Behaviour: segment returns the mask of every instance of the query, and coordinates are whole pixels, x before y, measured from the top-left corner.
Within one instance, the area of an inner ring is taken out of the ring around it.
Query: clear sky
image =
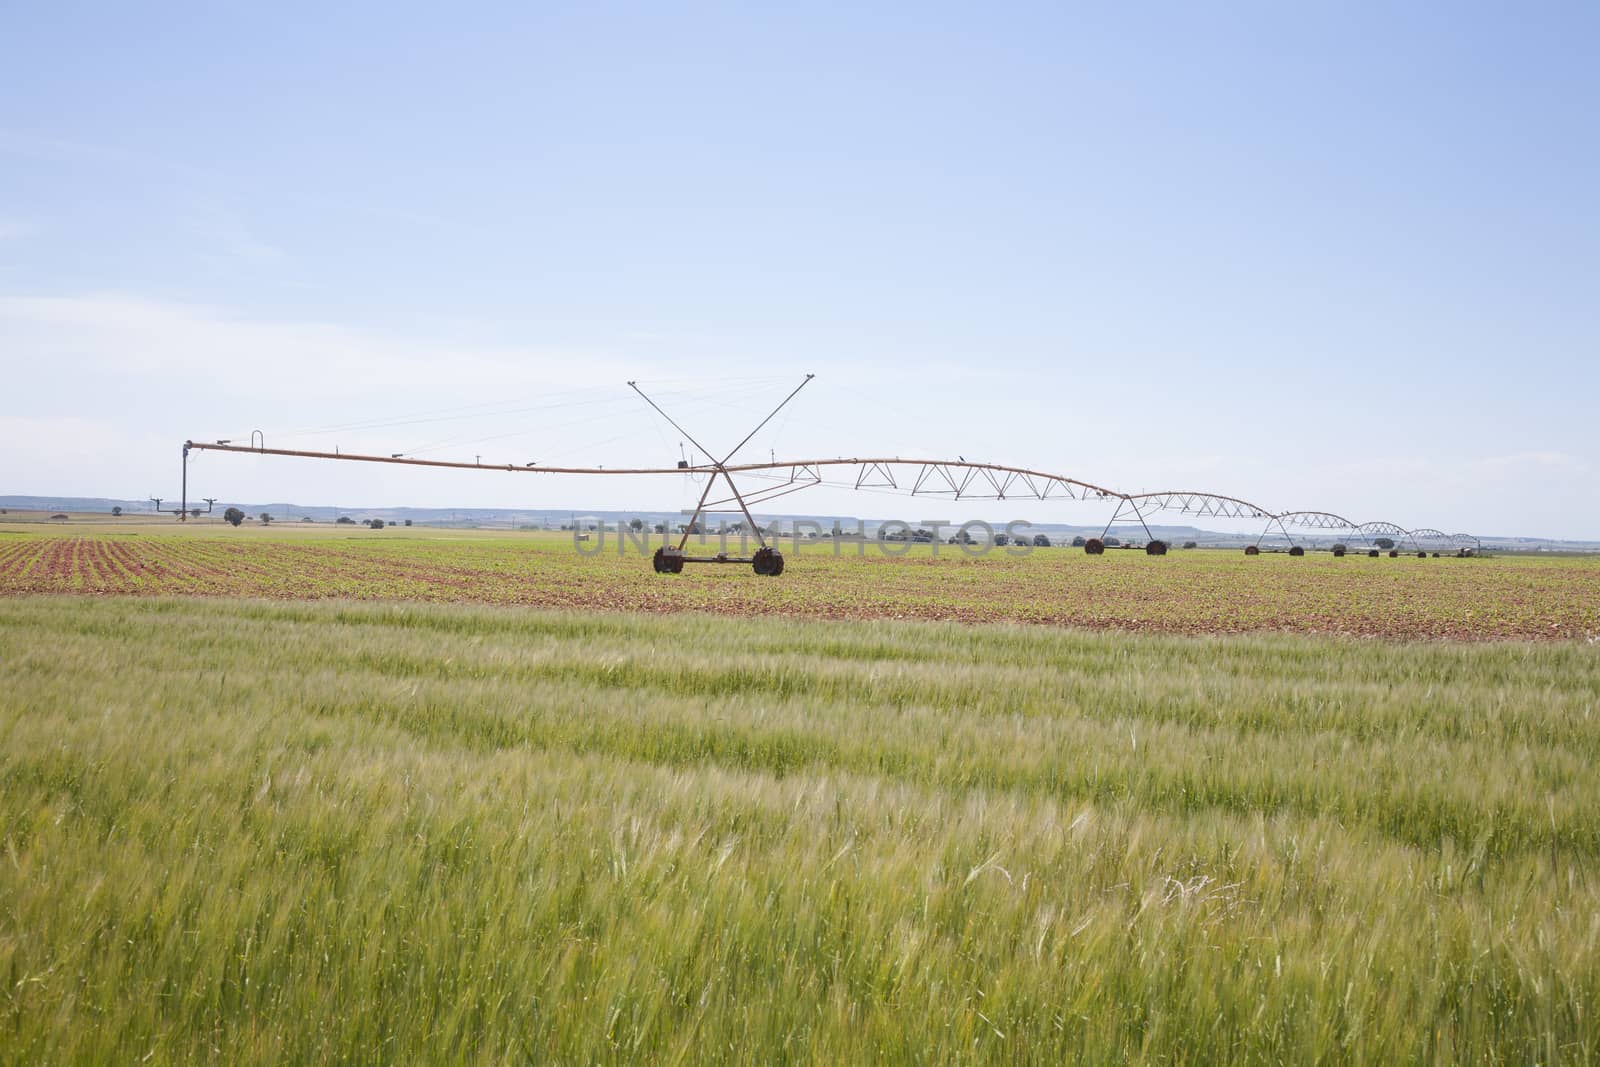
[[[749,454],[958,454],[1050,470],[1123,489],[1210,488],[1266,504],[1462,531],[1600,538],[1600,6],[1592,4],[891,5],[373,5],[56,3],[0,8],[0,493],[175,497],[181,440],[266,433],[269,443],[521,462],[660,463],[677,459],[677,438],[623,385],[631,377],[657,384],[709,446],[730,445],[805,371],[819,377]],[[309,503],[663,508],[685,503],[685,485],[422,472],[207,456],[194,469],[196,494]],[[792,509],[912,516],[920,505],[834,494]],[[1030,511],[1038,521],[1103,522],[1093,506]]]

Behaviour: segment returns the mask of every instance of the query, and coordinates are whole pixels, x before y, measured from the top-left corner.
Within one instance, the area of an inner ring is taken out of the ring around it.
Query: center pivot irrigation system
[[[1264,521],[1262,532],[1244,553],[1257,556],[1262,542],[1276,529],[1289,544],[1288,555],[1304,555],[1291,530],[1345,533],[1361,540],[1369,555],[1379,556],[1378,538],[1392,541],[1388,554],[1396,557],[1404,546],[1422,556],[1445,549],[1468,555],[1480,549],[1479,539],[1467,534],[1447,534],[1431,528],[1407,529],[1390,521],[1358,523],[1330,511],[1274,511],[1235,497],[1198,490],[1127,493],[1058,474],[964,459],[842,458],[733,463],[732,458],[815,377],[810,373],[720,461],[631,380],[627,385],[711,461],[703,464],[680,459],[675,466],[622,468],[564,467],[433,460],[402,456],[269,448],[261,431],[253,431],[248,447],[225,441],[183,443],[183,500],[175,512],[182,521],[189,516],[187,488],[189,453],[196,450],[421,467],[547,474],[612,475],[706,475],[706,484],[676,544],[668,543],[657,549],[651,563],[658,573],[681,573],[686,563],[749,564],[757,575],[776,576],[784,571],[784,558],[751,514],[750,506],[819,485],[948,500],[1114,501],[1115,507],[1100,537],[1086,539],[1085,552],[1100,555],[1115,522],[1136,520],[1147,536],[1146,554],[1165,555],[1168,545],[1151,533],[1146,517],[1166,512],[1198,518]],[[687,547],[703,516],[742,514],[759,547],[749,556],[688,554]],[[733,476],[768,484],[742,491]],[[726,486],[729,496],[711,499],[719,478]]]

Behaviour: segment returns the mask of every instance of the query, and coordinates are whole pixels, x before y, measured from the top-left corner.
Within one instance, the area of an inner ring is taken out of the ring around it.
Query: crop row
[[[153,537],[24,537],[0,542],[0,594],[185,595],[480,603],[655,613],[684,611],[819,618],[906,618],[968,622],[1001,621],[1162,632],[1207,633],[1286,631],[1413,638],[1591,639],[1600,634],[1600,562],[1583,559],[1357,559],[1260,557],[1197,551],[1157,559],[1131,554],[1090,557],[1070,551],[1039,552],[1025,558],[832,556],[824,549],[792,556],[781,579],[757,578],[744,566],[691,568],[681,575],[656,575],[638,555],[580,555],[566,542],[546,540],[346,539],[236,539],[225,536]]]

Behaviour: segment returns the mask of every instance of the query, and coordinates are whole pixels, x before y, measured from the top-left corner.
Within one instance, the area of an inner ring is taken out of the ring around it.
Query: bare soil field
[[[1040,548],[1018,557],[1000,549],[972,559],[953,546],[917,546],[901,557],[886,556],[877,544],[785,546],[789,565],[779,578],[758,578],[742,565],[690,567],[681,575],[657,575],[635,548],[619,554],[614,538],[579,551],[568,535],[403,529],[202,526],[178,532],[140,527],[0,528],[0,594],[160,595],[447,602],[660,613],[688,611],[820,619],[903,619],[1024,623],[1170,633],[1298,632],[1400,638],[1591,640],[1600,635],[1600,560],[1577,557],[1436,558],[1266,554],[1255,558],[1218,550],[1177,551],[1163,558],[1116,550],[1095,558],[1071,548]]]

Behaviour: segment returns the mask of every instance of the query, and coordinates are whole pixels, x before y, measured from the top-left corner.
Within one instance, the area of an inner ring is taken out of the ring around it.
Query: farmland
[[[1600,1058],[1600,567],[1588,559],[1399,559],[1037,551],[1024,558],[834,556],[808,547],[777,580],[735,566],[656,576],[638,555],[579,556],[564,536],[430,531],[69,525],[0,533],[0,1063],[111,1062],[1188,1062],[1192,1063],[1593,1062]]]
[[[1391,643],[1297,636],[1177,637],[1024,627],[545,612],[451,605],[25,596],[0,600],[0,973],[0,1058],[10,1062],[573,1062],[1075,1062],[1590,1062],[1600,1055],[1600,778],[1600,656],[1587,643]]]
[[[1067,548],[1039,549],[1020,559],[999,551],[975,560],[946,545],[934,560],[925,546],[900,559],[882,556],[875,545],[806,545],[778,580],[755,580],[746,566],[691,568],[679,576],[657,576],[637,553],[619,557],[612,542],[594,555],[579,555],[568,535],[282,527],[232,530],[208,525],[174,534],[157,527],[32,531],[20,526],[0,535],[0,596],[44,593],[162,595],[453,602],[658,613],[685,611],[823,619],[911,619],[972,622],[1003,621],[1173,633],[1290,631],[1408,638],[1515,639],[1585,639],[1600,632],[1600,560],[1577,558],[1436,559],[1266,555],[1252,558],[1224,551],[1180,551],[1159,559],[1122,551],[1095,558]]]

